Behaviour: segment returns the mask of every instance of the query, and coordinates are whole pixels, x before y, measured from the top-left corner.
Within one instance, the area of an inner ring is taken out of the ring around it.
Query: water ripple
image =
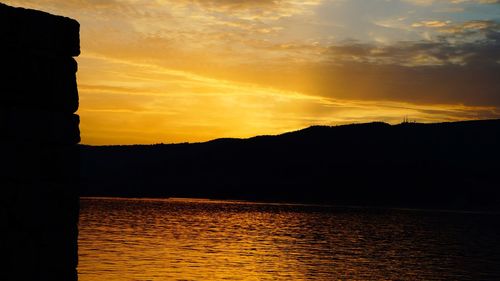
[[[183,199],[154,200],[86,198],[81,200],[79,247],[79,277],[81,281],[113,280],[150,281],[171,280],[339,280],[500,280],[500,221],[498,215],[443,212],[421,212],[409,210],[391,210],[352,208],[341,208],[285,204],[263,204],[242,202]]]

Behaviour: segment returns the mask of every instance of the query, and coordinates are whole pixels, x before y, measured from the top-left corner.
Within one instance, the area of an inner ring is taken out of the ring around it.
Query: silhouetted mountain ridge
[[[223,138],[201,143],[196,143],[118,146],[82,146],[83,169],[82,174],[87,183],[82,193],[89,196],[119,196],[152,197],[178,196],[332,203],[339,204],[377,205],[455,208],[480,208],[497,209],[500,204],[497,173],[500,167],[500,120],[482,120],[432,124],[406,123],[394,125],[379,122],[334,126],[315,126],[274,136],[258,136],[246,139]]]

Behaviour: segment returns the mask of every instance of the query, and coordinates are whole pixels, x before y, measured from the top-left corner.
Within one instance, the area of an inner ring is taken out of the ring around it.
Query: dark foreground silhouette
[[[203,143],[188,144],[115,146],[81,146],[83,187],[82,196],[161,197],[196,197],[306,202],[375,206],[475,209],[500,210],[500,120],[485,120],[431,124],[405,123],[393,126],[383,123],[356,124],[332,127],[316,126],[276,136],[262,136],[245,139],[219,139]]]
[[[76,145],[80,140],[78,115],[74,114],[79,104],[76,78],[77,64],[73,57],[80,53],[79,34],[79,23],[75,20],[34,10],[11,7],[0,3],[0,153],[1,157],[0,182],[2,193],[0,197],[0,281],[76,281],[78,256],[77,250],[79,202],[78,186],[79,166],[79,149]]]

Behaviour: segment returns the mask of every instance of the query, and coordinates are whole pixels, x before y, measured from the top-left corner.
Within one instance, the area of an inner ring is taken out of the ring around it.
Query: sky
[[[500,118],[500,0],[169,0],[2,0],[5,4],[37,9],[74,18],[80,22],[81,54],[77,59],[79,65],[78,78],[82,143],[97,145],[196,142],[225,137],[249,137],[257,135],[277,134],[314,125],[334,125],[378,121],[397,124],[407,117],[418,122],[432,122]]]

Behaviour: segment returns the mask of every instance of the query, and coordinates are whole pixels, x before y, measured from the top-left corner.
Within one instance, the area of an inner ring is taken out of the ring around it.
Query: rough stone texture
[[[28,9],[10,7],[4,4],[0,3],[0,36],[1,40],[0,47],[3,49],[38,51],[52,54],[60,56],[78,56],[80,53],[79,30],[79,23],[75,20],[66,17],[56,16],[40,11]]]
[[[0,137],[8,139],[12,141],[30,141],[64,145],[72,145],[80,141],[79,126],[79,116],[75,114],[35,110],[30,111],[21,109],[0,109]]]
[[[5,281],[43,280],[64,281],[77,280],[77,247],[79,200],[78,186],[79,180],[79,116],[74,114],[78,107],[78,94],[76,80],[77,64],[73,57],[80,53],[79,38],[79,24],[75,20],[38,11],[11,7],[0,3],[0,152],[1,158],[0,183],[3,193],[0,199],[0,280]]]
[[[69,113],[75,113],[78,107],[78,93],[76,79],[77,63],[72,57],[44,55],[40,54],[22,53],[18,51],[10,54],[0,54],[0,59],[2,63],[0,70],[0,90],[3,94],[0,97],[0,103],[4,106],[14,106],[24,108],[62,112]]]

